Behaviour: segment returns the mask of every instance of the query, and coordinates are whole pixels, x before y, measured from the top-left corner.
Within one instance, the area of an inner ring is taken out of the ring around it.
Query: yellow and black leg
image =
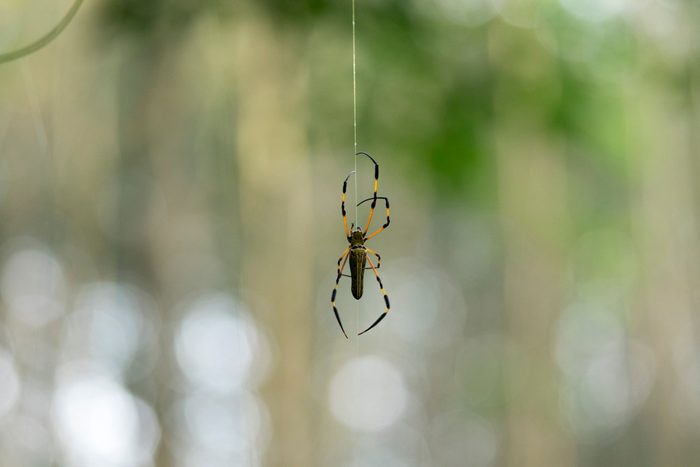
[[[335,300],[336,298],[337,290],[340,280],[343,275],[342,272],[349,256],[349,247],[345,249],[343,254],[338,261],[338,271],[334,287],[332,292],[331,301],[334,313],[337,321],[343,333],[347,339],[348,337],[341,322]]]
[[[382,226],[382,227],[375,232],[370,235],[365,237],[365,241],[375,236],[385,229],[390,225],[390,205],[389,201],[387,197],[377,197],[376,199],[384,200],[386,209],[386,222]],[[358,203],[358,206],[366,201],[373,200],[374,204],[374,198],[368,198]],[[366,235],[366,231],[365,234]]]
[[[377,270],[373,264],[369,256],[367,256],[367,260],[372,268],[384,299],[386,307],[385,310],[373,324],[362,332],[358,333],[359,336],[367,332],[376,326],[380,322],[381,322],[390,310],[390,303],[389,298],[383,286],[382,282],[380,278]]]
[[[363,231],[363,235],[366,235],[370,225],[373,216],[377,198],[378,187],[379,171],[379,167],[376,161],[368,154],[364,152],[359,152],[355,155],[364,155],[372,161],[374,165],[374,180],[373,193],[372,202],[366,225]]]
[[[375,251],[371,249],[367,248],[366,247],[366,251],[371,254],[375,256],[377,259],[376,269],[378,269],[380,268],[381,260],[381,256]],[[365,270],[373,269],[371,267],[365,267]]]
[[[354,171],[347,176],[343,183],[342,193],[341,200],[341,211],[343,219],[344,227],[346,237],[350,242],[350,233],[348,229],[347,217],[347,213],[345,207],[346,200],[347,194],[347,184],[348,180],[354,173]]]
[[[343,252],[340,258],[338,259],[337,264],[337,271],[339,275],[341,272],[341,264],[348,254],[350,247],[349,245]]]

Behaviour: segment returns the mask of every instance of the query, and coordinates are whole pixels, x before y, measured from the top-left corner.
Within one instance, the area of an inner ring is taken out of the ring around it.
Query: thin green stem
[[[6,53],[0,54],[0,64],[12,61],[21,58],[41,49],[55,39],[70,23],[76,15],[84,0],[75,0],[73,4],[67,13],[57,25],[45,35],[29,45],[23,47]]]

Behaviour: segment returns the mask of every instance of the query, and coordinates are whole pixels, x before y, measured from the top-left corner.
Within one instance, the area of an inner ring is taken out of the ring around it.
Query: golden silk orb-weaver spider
[[[351,172],[343,182],[341,201],[341,210],[346,238],[349,244],[343,252],[337,263],[337,276],[331,297],[331,302],[336,319],[344,335],[348,338],[341,321],[335,301],[338,287],[341,277],[350,277],[352,296],[359,301],[363,293],[363,285],[364,271],[369,268],[373,271],[384,299],[386,307],[384,311],[371,326],[357,334],[362,335],[376,326],[386,315],[390,309],[390,302],[377,270],[380,268],[381,257],[377,252],[365,246],[365,242],[378,234],[388,227],[390,223],[390,206],[388,197],[378,197],[379,164],[366,152],[359,152],[355,155],[363,155],[369,158],[374,165],[374,183],[373,196],[360,202],[358,206],[368,201],[372,201],[367,221],[364,230],[358,226],[353,231],[354,223],[348,230],[347,213],[345,207],[348,180],[355,172]],[[386,222],[374,233],[367,235],[378,199],[383,200],[386,208]],[[342,273],[349,258],[351,275]],[[376,256],[377,260],[376,268],[368,254]],[[365,267],[368,262],[371,268]]]

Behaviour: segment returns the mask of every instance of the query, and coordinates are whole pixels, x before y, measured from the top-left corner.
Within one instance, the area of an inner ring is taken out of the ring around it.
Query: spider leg
[[[344,252],[338,262],[338,274],[336,278],[335,285],[332,292],[331,301],[335,317],[343,333],[347,339],[348,337],[345,331],[341,321],[335,301],[338,286],[340,279],[343,275],[342,272],[349,256],[349,246]]]
[[[345,207],[347,189],[347,185],[348,179],[356,172],[352,171],[346,178],[343,183],[342,193],[341,200],[341,212],[343,217],[344,229],[347,240],[350,241],[350,233],[348,229],[347,220],[347,213]]]
[[[385,310],[373,324],[363,331],[357,334],[361,335],[367,332],[376,326],[380,322],[381,322],[390,310],[390,302],[378,273],[369,256],[367,256],[367,260],[372,268],[379,285],[381,291],[385,302],[386,308]]]
[[[378,269],[380,268],[381,260],[381,256],[375,251],[369,248],[365,248],[367,252],[376,256],[377,260],[376,269]],[[366,270],[368,269],[372,269],[371,267],[369,268],[365,268]]]
[[[374,212],[376,205],[378,187],[379,171],[379,167],[376,161],[368,154],[364,152],[359,152],[355,155],[364,155],[370,159],[374,164],[375,168],[374,173],[374,182],[372,202],[367,222],[365,227],[363,231],[363,235],[366,235],[370,225]]]
[[[350,248],[350,246],[348,246],[343,252],[337,262],[337,271],[340,275],[341,271],[341,263],[348,253]]]
[[[390,206],[389,201],[387,197],[378,197],[375,199],[381,199],[385,201],[387,219],[386,217],[386,223],[379,229],[375,232],[370,235],[365,237],[365,241],[373,237],[385,229],[390,225]],[[368,198],[358,203],[358,206],[366,201],[373,200],[374,205],[374,198]],[[366,230],[364,234],[366,235]]]

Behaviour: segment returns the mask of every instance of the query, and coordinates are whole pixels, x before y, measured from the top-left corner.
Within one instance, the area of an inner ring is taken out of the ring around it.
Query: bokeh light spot
[[[576,16],[582,19],[594,22],[600,22],[614,17],[624,12],[628,6],[626,0],[559,0],[563,7]]]
[[[55,395],[53,409],[54,427],[71,461],[82,466],[104,466],[115,467],[131,465],[149,460],[159,439],[159,430],[152,411],[145,403],[137,400],[117,382],[98,375],[83,374],[67,378],[59,384]]]
[[[241,388],[250,383],[250,378],[256,352],[261,349],[259,335],[256,327],[252,321],[236,302],[225,294],[214,294],[202,298],[193,303],[189,308],[181,324],[176,337],[175,348],[178,363],[189,381],[196,387],[222,393],[227,393]]]
[[[42,248],[36,247],[31,247],[14,251],[4,264],[0,281],[0,290],[10,312],[14,318],[26,324],[37,326],[43,325],[51,321],[60,315],[64,309],[63,299],[65,291],[65,282],[63,270],[56,258]]]
[[[566,377],[562,395],[564,409],[575,432],[584,437],[590,437],[599,433],[605,434],[624,425],[638,410],[647,399],[653,385],[654,369],[652,353],[643,343],[626,338],[619,318],[602,305],[591,302],[574,304],[566,310],[561,319],[556,351],[557,360]]]
[[[86,353],[106,367],[119,373],[124,372],[134,359],[146,332],[146,327],[142,294],[130,287],[110,282],[104,282],[87,285],[80,291],[76,300],[75,310],[68,324],[68,343],[79,356]]]
[[[329,403],[332,414],[342,423],[356,430],[372,432],[381,430],[395,423],[402,415],[406,406],[408,394],[401,374],[395,366],[383,359],[373,356],[369,356],[354,359],[344,365],[334,376],[329,386]]]

